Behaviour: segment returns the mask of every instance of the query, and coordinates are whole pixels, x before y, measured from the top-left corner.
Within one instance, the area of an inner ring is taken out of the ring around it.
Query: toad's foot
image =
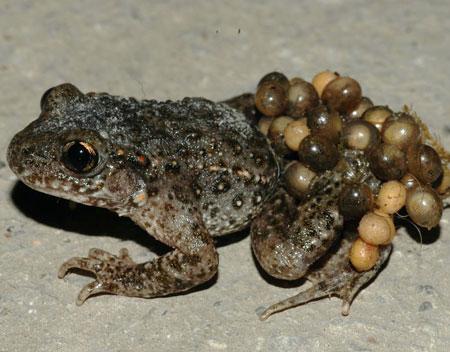
[[[128,254],[128,250],[124,248],[121,249],[118,256],[116,256],[100,249],[93,248],[89,250],[88,257],[73,257],[61,265],[58,274],[58,278],[64,278],[71,269],[77,269],[93,273],[97,280],[85,286],[80,292],[77,299],[77,305],[81,305],[88,297],[100,293],[114,293],[119,294],[135,283],[129,279],[137,274],[136,263],[132,260]],[[138,289],[138,287],[133,288]]]
[[[371,270],[363,272],[357,272],[351,265],[349,261],[348,256],[352,243],[356,238],[356,234],[347,234],[345,238],[334,245],[336,249],[323,258],[315,265],[311,269],[311,271],[305,277],[313,283],[312,287],[294,296],[273,305],[260,314],[260,319],[264,320],[274,313],[300,305],[316,299],[327,297],[336,296],[342,299],[342,315],[348,315],[351,303],[356,295],[367,282],[374,278],[381,269],[391,253],[392,245],[389,245],[380,247],[380,256],[378,262]]]
[[[100,293],[105,293],[128,296],[148,298],[162,296],[187,290],[210,279],[216,273],[218,260],[216,252],[212,246],[206,246],[197,254],[185,254],[176,249],[171,252],[147,262],[137,264],[130,258],[126,249],[121,249],[118,256],[99,249],[91,249],[87,257],[74,257],[65,262],[60,268],[58,274],[59,278],[63,278],[70,269],[78,269],[92,273],[96,276],[96,280],[88,284],[80,291],[76,302],[79,306],[90,296]]]

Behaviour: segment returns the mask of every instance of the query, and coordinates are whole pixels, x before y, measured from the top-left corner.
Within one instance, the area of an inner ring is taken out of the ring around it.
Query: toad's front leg
[[[130,215],[133,220],[159,240],[175,249],[171,252],[147,262],[139,264],[133,262],[128,255],[128,250],[122,249],[117,257],[100,249],[90,249],[88,257],[76,257],[70,259],[62,265],[59,271],[59,277],[63,278],[70,269],[79,269],[93,273],[97,280],[85,286],[79,294],[76,304],[80,305],[89,297],[98,293],[105,293],[146,298],[162,296],[187,290],[208,280],[217,272],[218,258],[213,242],[206,229],[195,205],[187,204],[188,197],[180,197],[181,200],[173,199],[168,203],[165,195],[153,197],[149,206],[142,207],[140,211]]]

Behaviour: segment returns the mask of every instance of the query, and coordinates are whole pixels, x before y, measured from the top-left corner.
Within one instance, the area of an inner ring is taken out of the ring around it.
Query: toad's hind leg
[[[339,229],[342,225],[342,218],[339,214],[337,206],[337,200],[341,185],[341,178],[339,174],[331,172],[326,172],[316,180],[313,187],[314,197],[297,207],[293,198],[282,187],[265,203],[259,216],[254,219],[251,226],[251,240],[254,253],[259,262],[266,272],[277,278],[289,280],[299,279],[305,275],[309,267],[318,259],[326,253],[338,236]]]
[[[380,246],[380,256],[376,264],[371,270],[363,272],[357,272],[351,265],[349,261],[348,256],[351,246],[357,235],[354,233],[347,233],[342,240],[337,242],[334,249],[323,258],[322,258],[313,266],[305,277],[314,284],[310,288],[296,295],[274,304],[269,307],[260,314],[260,319],[264,320],[273,314],[308,302],[317,299],[327,297],[336,296],[342,299],[342,315],[348,315],[351,303],[356,295],[362,288],[367,283],[376,276],[381,269],[391,253],[392,245]]]
[[[261,314],[260,318],[265,319],[273,313],[299,305],[315,299],[334,295],[340,297],[343,301],[342,314],[348,314],[351,301],[364,284],[374,277],[388,257],[390,252],[390,246],[382,247],[379,261],[372,270],[361,273],[356,272],[349,262],[348,253],[354,238],[346,236],[342,241],[337,241],[342,223],[342,217],[338,214],[337,200],[341,187],[340,175],[332,172],[326,172],[315,182],[311,199],[296,207],[294,199],[281,188],[265,205],[260,216],[255,219],[251,226],[252,245],[256,258],[267,273],[280,279],[293,280],[304,277],[314,283],[311,288],[295,296],[273,305]]]

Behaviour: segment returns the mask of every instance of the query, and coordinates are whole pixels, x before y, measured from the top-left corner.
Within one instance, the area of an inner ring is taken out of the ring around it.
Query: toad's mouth
[[[105,207],[110,199],[104,189],[102,181],[90,184],[79,184],[70,180],[63,180],[50,176],[43,176],[25,172],[16,176],[18,176],[19,180],[32,189],[52,196],[69,200],[90,206],[94,206]]]

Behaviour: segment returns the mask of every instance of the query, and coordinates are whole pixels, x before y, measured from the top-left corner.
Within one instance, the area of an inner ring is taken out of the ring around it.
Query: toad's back
[[[246,226],[254,215],[258,213],[263,202],[272,192],[278,179],[278,167],[275,157],[264,136],[249,124],[243,115],[223,105],[214,104],[207,100],[195,98],[187,98],[179,102],[168,102],[162,103],[154,101],[144,102],[135,119],[142,128],[137,128],[140,137],[132,143],[137,150],[145,154],[150,160],[147,179],[149,183],[157,177],[173,181],[172,187],[175,195],[190,190],[199,203],[205,224],[212,235],[221,235],[238,230]]]

